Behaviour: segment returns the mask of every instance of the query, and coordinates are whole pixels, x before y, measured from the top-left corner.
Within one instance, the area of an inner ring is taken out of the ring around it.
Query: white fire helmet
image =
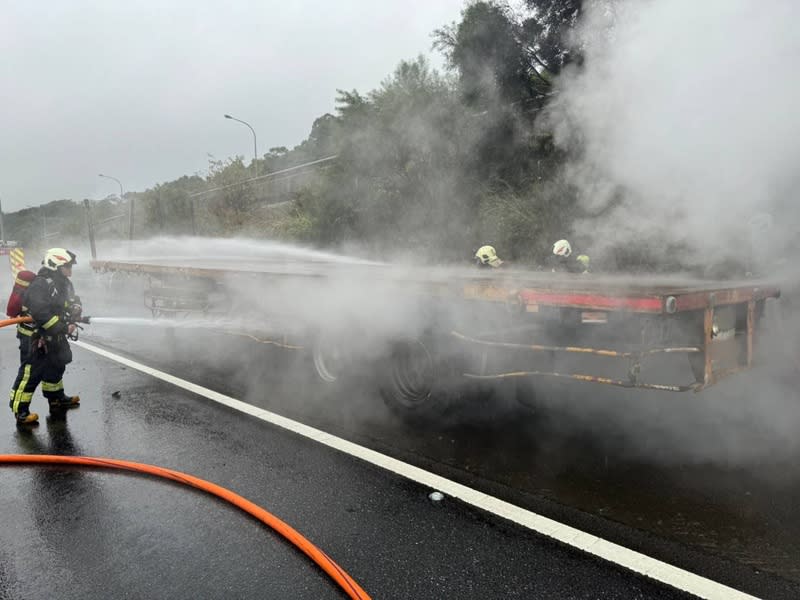
[[[42,265],[47,268],[54,271],[58,269],[58,267],[76,264],[76,255],[70,251],[63,248],[51,248],[46,253],[42,261]]]
[[[572,251],[570,243],[566,239],[562,239],[554,243],[553,250],[553,254],[559,256],[568,257],[571,255]]]

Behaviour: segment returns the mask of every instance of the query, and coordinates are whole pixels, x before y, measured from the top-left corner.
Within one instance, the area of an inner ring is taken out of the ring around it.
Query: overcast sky
[[[336,88],[366,92],[378,86],[400,60],[426,53],[438,67],[443,59],[431,50],[431,31],[458,19],[465,0],[339,0],[335,2],[302,1],[188,0],[129,2],[98,0],[51,0],[46,3],[0,0],[0,197],[6,212],[63,198],[100,198],[119,191],[115,182],[97,177],[100,172],[120,178],[126,190],[141,191],[158,183],[206,170],[208,154],[220,159],[239,154],[252,158],[252,135],[244,125],[223,118],[224,112],[249,122],[258,134],[259,155],[274,146],[292,147],[305,139],[315,118],[334,109]]]

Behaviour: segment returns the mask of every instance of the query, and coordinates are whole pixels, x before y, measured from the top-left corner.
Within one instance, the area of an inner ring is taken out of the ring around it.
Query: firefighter
[[[7,305],[6,313],[8,317],[13,318],[22,316],[22,308],[23,296],[37,274],[28,270],[21,270],[16,274],[14,284]],[[25,362],[30,348],[30,339],[33,334],[34,328],[30,323],[19,323],[17,326],[17,337],[20,341],[20,363]]]
[[[576,261],[581,269],[580,272],[585,274],[590,272],[590,257],[585,254],[581,254],[576,257]]]
[[[573,257],[572,247],[567,239],[561,239],[554,243],[552,253],[546,261],[547,265],[552,272],[588,273],[590,260],[588,255],[584,254]]]
[[[481,268],[498,268],[505,263],[498,257],[494,246],[486,245],[479,248],[474,255],[476,265]]]
[[[43,394],[48,401],[51,412],[78,407],[81,399],[77,396],[67,396],[64,392],[62,378],[67,365],[72,361],[72,354],[67,337],[74,334],[81,311],[80,300],[75,296],[73,286],[69,279],[72,274],[72,268],[76,263],[76,255],[65,248],[52,248],[46,252],[41,268],[23,295],[22,314],[33,318],[33,331],[28,359],[22,366],[13,387],[10,405],[18,425],[32,425],[38,423],[38,414],[30,412],[30,403],[37,386],[41,381]]]
[[[30,284],[36,276],[36,273],[28,270],[21,270],[16,274],[14,284],[7,305],[6,313],[8,317],[13,318],[22,316],[22,310],[23,296]],[[22,373],[25,364],[29,363],[29,357],[31,345],[31,338],[34,332],[34,326],[29,323],[18,323],[16,330],[16,336],[19,341],[20,361],[19,373]],[[16,392],[16,388],[13,388],[10,395],[12,400]],[[17,380],[21,380],[19,374]]]

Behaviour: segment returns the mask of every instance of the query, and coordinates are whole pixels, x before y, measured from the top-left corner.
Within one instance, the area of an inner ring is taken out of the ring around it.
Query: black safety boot
[[[79,407],[80,403],[80,396],[69,396],[63,395],[62,397],[53,399],[48,399],[49,406],[51,411],[61,411]]]
[[[16,422],[18,426],[29,426],[38,425],[38,414],[30,412],[26,407],[25,409],[18,411],[15,415]]]

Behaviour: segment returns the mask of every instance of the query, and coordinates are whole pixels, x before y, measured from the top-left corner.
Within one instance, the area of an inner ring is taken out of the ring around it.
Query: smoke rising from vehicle
[[[798,85],[791,79],[788,58],[798,55],[798,41],[791,28],[793,7],[784,1],[764,14],[745,2],[694,4],[678,1],[619,6],[611,31],[605,14],[594,14],[583,34],[587,57],[585,71],[566,76],[551,116],[560,145],[582,150],[566,174],[582,190],[583,208],[592,216],[576,224],[576,233],[593,241],[589,254],[600,259],[611,246],[632,242],[656,252],[677,254],[676,263],[696,266],[699,273],[731,256],[750,267],[750,218],[764,212],[774,212],[773,227],[755,235],[757,253],[792,241],[792,192],[797,179],[792,168],[800,154],[799,118],[792,112],[798,101]],[[259,280],[239,277],[228,282],[231,295],[226,306],[253,335],[281,327],[302,335],[332,332],[365,359],[387,354],[390,339],[422,337],[428,328],[462,317],[442,302],[430,313],[422,296],[408,294],[407,280],[433,267],[426,264],[404,270],[366,260],[264,241],[161,238],[127,245],[103,257],[168,261],[191,255],[192,261],[242,270],[251,261],[271,263],[277,273],[294,269],[304,277]],[[759,384],[726,385],[704,392],[700,398],[653,393],[645,403],[637,400],[641,395],[587,385],[562,388],[539,387],[576,428],[585,423],[588,435],[626,439],[635,452],[662,460],[756,461],[774,452],[795,452],[794,432],[800,416],[785,400],[790,388],[774,380],[768,389],[761,386],[766,376],[753,372],[739,376]],[[443,166],[442,189],[415,188],[442,200],[433,209],[416,207],[413,198],[386,198],[396,231],[386,229],[386,237],[417,231],[409,223],[443,222],[435,240],[424,238],[387,240],[413,248],[437,244],[468,260],[461,223],[471,217],[450,184],[458,178]],[[438,149],[436,128],[416,114],[409,117],[412,145]],[[221,348],[181,345],[183,353],[214,360]],[[357,145],[354,158],[365,163],[387,149]],[[442,282],[462,271],[440,268],[436,275]],[[477,128],[492,116],[474,115]],[[391,130],[402,129],[403,123],[391,122]],[[752,399],[763,394],[766,399],[757,404]],[[347,266],[369,267],[348,272]],[[373,144],[386,143],[376,135]]]
[[[388,265],[273,242],[239,239],[162,238],[129,246],[126,242],[107,256],[125,260],[132,249],[136,262],[171,263],[198,268],[229,267],[238,271],[220,280],[224,285],[211,291],[215,301],[206,310],[184,313],[168,310],[145,326],[150,315],[141,301],[148,277],[107,275],[87,289],[88,281],[75,281],[88,313],[95,318],[82,335],[108,337],[153,348],[151,359],[193,363],[217,370],[227,383],[257,404],[290,397],[293,403],[305,405],[321,389],[314,351],[321,346],[328,371],[353,370],[329,387],[327,409],[349,415],[355,425],[387,416],[374,383],[389,374],[381,371],[399,340],[424,340],[431,329],[443,334],[462,325],[491,332],[510,326],[506,305],[483,306],[479,316],[447,298],[465,278],[497,277],[472,268]],[[531,378],[527,401],[564,431],[646,460],[753,464],[769,456],[785,456],[800,449],[794,433],[800,414],[789,400],[791,384],[781,369],[756,369],[704,391],[702,395],[634,392],[592,384],[552,385],[548,378]],[[470,410],[471,396],[460,392],[480,389],[469,384],[456,393],[457,409],[439,423],[434,410],[429,427],[445,427],[448,419],[484,419],[488,412],[507,410],[513,385],[498,386],[505,391],[481,399],[481,411]],[[686,383],[692,378],[683,354],[669,365],[651,360],[642,374],[647,381]],[[450,358],[464,358],[460,366],[476,373],[481,369],[481,354],[467,344],[436,348]],[[524,355],[522,364],[510,362],[496,351],[489,352],[490,371],[534,370],[541,355]],[[175,275],[160,278],[166,286],[185,287],[189,282]],[[455,382],[442,380],[436,393],[440,394]],[[439,284],[440,299],[430,295],[431,284]],[[352,406],[353,398],[367,398],[371,401]],[[581,372],[579,364],[563,372]],[[674,283],[670,278],[647,280]],[[608,277],[618,285],[626,280]],[[286,392],[275,395],[276,385]],[[247,273],[254,266],[262,273]]]
[[[800,155],[800,84],[792,67],[800,52],[800,40],[794,27],[800,8],[789,0],[779,0],[766,6],[744,0],[697,2],[674,0],[668,2],[594,3],[579,39],[586,56],[584,68],[564,77],[551,117],[559,144],[580,150],[580,158],[570,166],[570,175],[581,191],[583,207],[591,217],[576,225],[579,233],[592,239],[600,254],[611,245],[643,245],[662,255],[680,253],[684,263],[704,268],[731,257],[747,263],[756,253],[772,270],[796,235],[800,222],[796,208],[797,166]],[[748,220],[763,212],[774,214],[774,228],[748,228]]]
[[[797,198],[800,151],[800,81],[794,74],[794,61],[800,54],[800,41],[794,25],[800,12],[796,3],[780,0],[767,6],[739,0],[695,3],[685,0],[663,2],[593,3],[577,41],[586,53],[583,67],[563,76],[558,97],[547,116],[560,145],[574,152],[566,173],[579,190],[585,217],[574,225],[578,235],[592,241],[591,257],[613,262],[614,248],[626,247],[660,257],[662,262],[689,266],[697,276],[716,278],[767,277],[783,285],[782,311],[771,305],[765,327],[759,330],[760,367],[703,392],[699,398],[663,399],[669,408],[631,401],[631,410],[613,410],[628,404],[625,393],[598,391],[597,398],[617,397],[618,402],[562,402],[576,419],[584,421],[588,429],[628,440],[629,451],[660,460],[757,464],[768,458],[791,456],[800,451],[797,435],[800,423],[795,390],[798,366],[796,340],[800,326],[787,310],[800,278],[793,260],[800,220]]]

